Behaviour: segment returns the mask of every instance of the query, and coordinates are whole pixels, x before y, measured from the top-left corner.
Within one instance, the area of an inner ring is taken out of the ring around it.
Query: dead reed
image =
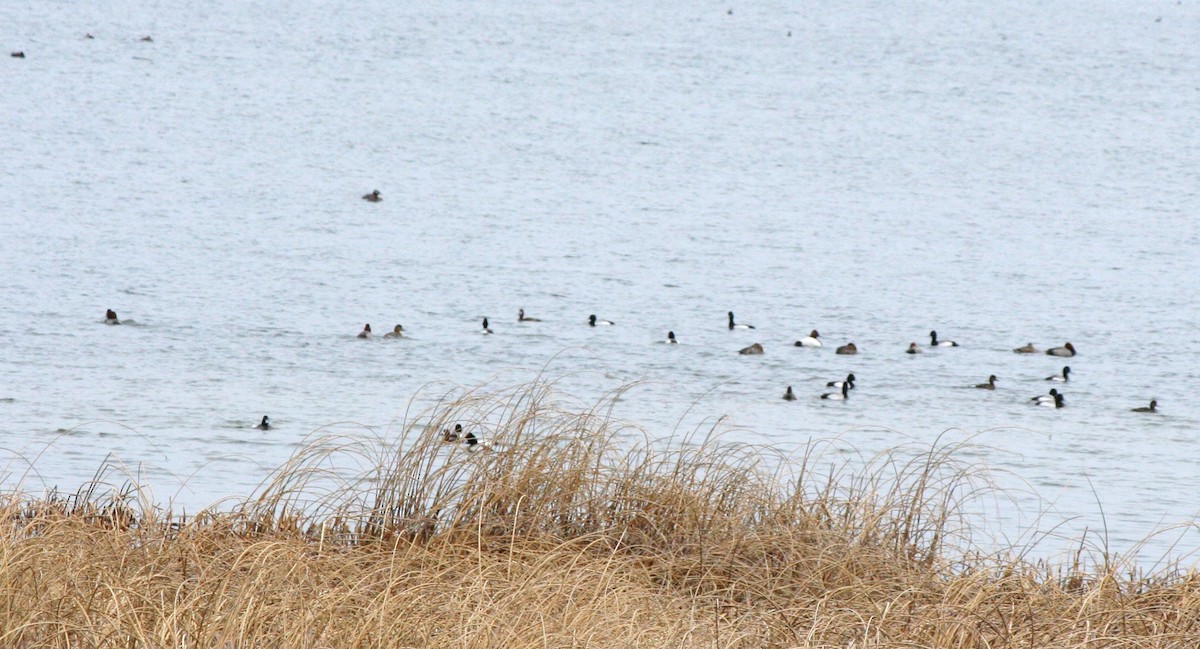
[[[612,397],[593,407],[562,408],[546,383],[464,394],[414,418],[390,444],[334,437],[312,442],[246,501],[185,518],[147,502],[136,488],[102,489],[99,482],[71,495],[6,493],[0,505],[0,647],[240,648],[475,647],[1200,647],[1200,578],[1172,566],[1147,575],[1087,548],[1065,566],[1025,561],[1022,549],[983,556],[972,546],[961,505],[988,489],[975,470],[955,463],[954,448],[933,449],[916,459],[879,458],[867,472],[815,471],[811,456],[797,459],[704,437],[658,441],[609,417]],[[476,446],[443,440],[456,423],[481,438]]]

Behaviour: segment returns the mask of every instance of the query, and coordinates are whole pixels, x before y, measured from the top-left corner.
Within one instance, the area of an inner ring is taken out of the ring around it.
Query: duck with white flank
[[[1063,346],[1051,348],[1046,351],[1046,354],[1061,357],[1072,357],[1076,355],[1076,351],[1072,343],[1066,342]]]
[[[485,335],[492,334],[494,330],[490,330],[488,318],[484,317],[482,320],[482,329],[481,333]]]
[[[826,386],[829,387],[841,388],[844,384],[848,384],[849,388],[853,389],[855,386],[856,377],[853,373],[849,373],[844,381],[833,381],[827,382]]]
[[[843,383],[840,392],[828,393],[822,394],[819,398],[826,400],[848,400],[849,383]]]
[[[735,323],[734,314],[731,310],[728,314],[728,329],[732,330],[739,329],[755,329],[754,325],[748,324],[741,324]]]
[[[1068,382],[1071,369],[1069,366],[1064,366],[1061,374],[1052,375],[1045,378],[1045,380],[1049,381],[1062,382]]]
[[[810,335],[795,342],[793,346],[802,347],[822,347],[822,343],[820,340],[818,331],[814,329],[808,334]]]
[[[931,331],[929,335],[931,340],[930,347],[949,347],[960,346],[955,341],[943,340],[939,341],[937,335],[937,331]]]
[[[357,338],[363,339],[372,338],[372,332],[371,327],[368,322],[364,327],[364,329],[357,334]]]
[[[261,420],[261,421],[255,428],[262,430],[270,430],[269,416],[264,415]]]
[[[105,324],[113,325],[117,325],[121,324],[117,316],[116,312],[109,308],[106,312],[105,320]]]
[[[1031,398],[1030,401],[1040,405],[1046,403],[1050,403],[1052,404],[1061,397],[1060,393],[1054,388],[1052,388],[1047,395],[1039,395]]]
[[[611,326],[615,324],[614,322],[607,320],[597,319],[596,315],[593,314],[589,316],[589,325],[594,327],[597,326]]]
[[[670,344],[677,344],[677,340],[673,331],[669,331],[666,342]]]

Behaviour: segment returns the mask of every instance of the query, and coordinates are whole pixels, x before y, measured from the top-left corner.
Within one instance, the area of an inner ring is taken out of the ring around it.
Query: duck
[[[1064,407],[1064,399],[1062,393],[1056,393],[1054,396],[1052,401],[1038,401],[1036,405],[1044,407],[1049,407],[1060,408]]]
[[[842,384],[840,392],[826,393],[822,394],[819,398],[826,400],[848,400],[848,394],[849,386],[846,382]]]
[[[666,342],[669,344],[677,344],[677,340],[675,335],[673,331],[669,331]]]
[[[755,343],[751,345],[740,350],[738,353],[742,355],[762,355],[764,352],[762,345],[758,343]]]
[[[614,322],[607,320],[597,319],[596,315],[593,314],[589,316],[589,325],[594,327],[597,326],[611,326],[615,324]]]
[[[937,335],[937,331],[931,331],[929,335],[931,340],[930,347],[948,347],[959,346],[957,342],[946,340],[939,341]]]
[[[395,338],[399,338],[403,337],[403,328],[401,324],[396,324],[391,332],[386,333],[384,336],[385,339]]]
[[[442,438],[444,442],[458,442],[462,434],[462,424],[455,424],[454,430],[452,431],[448,428],[444,429]]]
[[[1021,347],[1015,348],[1012,351],[1016,353],[1023,354],[1029,354],[1036,353],[1037,351],[1032,342],[1031,342],[1026,345]]]
[[[856,379],[855,374],[851,373],[847,375],[846,379],[839,381],[833,381],[827,382],[826,386],[831,387],[840,388],[844,384],[848,384],[849,388],[853,390]]]
[[[26,58],[25,52],[21,51],[15,51],[10,53],[11,58]]]
[[[518,322],[542,322],[542,320],[538,318],[530,317],[526,316],[523,308],[520,308],[518,315]]]
[[[270,430],[269,416],[264,415],[261,420],[261,421],[255,428],[262,430]]]
[[[1052,402],[1060,395],[1056,388],[1052,388],[1047,395],[1039,395],[1031,398],[1030,401],[1037,403],[1048,402]]]
[[[857,348],[855,343],[851,342],[837,348],[835,353],[839,355],[853,355],[857,354]]]
[[[1052,375],[1045,378],[1045,380],[1049,381],[1064,382],[1068,382],[1071,370],[1069,366],[1064,366],[1061,374]]]
[[[922,351],[915,342],[911,342],[906,352],[908,354],[918,354],[922,353]]]
[[[143,42],[154,42],[152,37],[149,35],[145,35],[147,36],[143,36],[140,40]]]
[[[482,318],[482,334],[486,335],[494,333],[489,326],[489,321],[487,317]]]
[[[371,202],[380,202],[382,198],[380,191],[376,189],[370,193],[363,195],[361,199]]]
[[[813,329],[807,337],[801,339],[795,342],[793,346],[802,347],[821,347],[822,343],[820,340],[818,331]]]
[[[363,339],[372,338],[372,331],[369,323],[364,325],[364,329],[357,334],[357,338]]]
[[[973,387],[980,389],[994,390],[997,377],[993,374],[988,377],[988,381],[985,383],[977,384]]]
[[[788,386],[782,398],[787,401],[792,401],[797,400],[793,390],[792,386]]]
[[[1063,357],[1072,357],[1076,355],[1076,351],[1072,343],[1067,342],[1062,346],[1048,349],[1045,353],[1048,355]]]
[[[117,325],[121,324],[121,323],[117,316],[116,312],[109,308],[106,312],[105,320],[105,324],[113,325]]]
[[[473,447],[479,443],[477,438],[473,432],[467,432],[463,438],[465,444],[469,447]]]
[[[731,310],[728,314],[728,327],[730,330],[741,329],[755,329],[754,325],[748,324],[736,324],[734,318],[734,314]]]
[[[1147,413],[1152,413],[1157,412],[1157,400],[1152,400],[1149,402],[1149,406],[1145,406],[1131,409],[1132,412]]]

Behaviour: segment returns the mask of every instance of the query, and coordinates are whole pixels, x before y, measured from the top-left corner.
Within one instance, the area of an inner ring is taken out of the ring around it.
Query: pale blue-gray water
[[[394,436],[413,398],[424,407],[453,386],[508,385],[546,375],[583,403],[638,381],[614,412],[659,436],[721,422],[725,437],[798,454],[813,440],[828,440],[826,464],[899,447],[968,442],[963,454],[1011,495],[980,506],[981,527],[1004,542],[1083,535],[1151,564],[1166,554],[1195,561],[1200,411],[1192,396],[1198,382],[1200,151],[1200,3],[1168,1],[737,3],[587,2],[136,3],[7,3],[0,24],[0,47],[27,55],[0,59],[0,232],[5,303],[0,319],[0,479],[5,488],[72,490],[109,457],[140,473],[157,498],[191,510],[224,497],[247,495],[315,430]],[[1062,410],[1030,405],[1065,364],[1073,368]],[[829,403],[818,396],[850,371],[859,379],[847,402]],[[1031,341],[1041,350],[1069,341],[1079,350],[1073,359],[1010,351]],[[814,328],[826,344],[818,350],[792,346]],[[961,346],[929,349],[930,329]],[[102,325],[108,308],[137,326]],[[728,331],[728,310],[755,330]],[[858,345],[856,357],[833,353],[847,341]],[[265,413],[275,424],[268,432],[252,428]],[[380,339],[400,322],[406,339]],[[544,322],[517,324],[518,308]],[[1155,398],[1160,413],[1132,413]],[[589,313],[617,324],[587,327]],[[994,392],[971,387],[997,375]],[[763,356],[736,354],[757,341]],[[377,338],[355,338],[368,321]],[[496,334],[479,335],[485,315]]]

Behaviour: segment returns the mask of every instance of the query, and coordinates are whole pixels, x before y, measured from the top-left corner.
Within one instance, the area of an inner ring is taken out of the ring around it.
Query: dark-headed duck
[[[361,197],[368,202],[380,202],[382,198],[380,191],[376,189],[370,193],[366,194]]]
[[[762,355],[764,352],[762,345],[758,343],[755,343],[751,345],[740,350],[738,353],[742,355]]]
[[[1151,400],[1148,406],[1133,408],[1131,412],[1148,413],[1152,413],[1156,412],[1157,404],[1157,400]]]
[[[855,374],[851,373],[847,375],[846,380],[827,382],[826,386],[829,387],[841,388],[843,384],[847,384],[851,390],[856,386],[854,385],[856,380]]]
[[[677,344],[677,340],[675,335],[673,331],[669,331],[666,342],[670,344]]]
[[[1052,375],[1045,378],[1045,380],[1050,381],[1065,382],[1069,382],[1069,375],[1071,371],[1070,366],[1064,366],[1061,374]]]
[[[487,317],[484,317],[481,324],[482,326],[482,331],[481,333],[485,335],[494,333],[489,326],[489,322]]]
[[[910,342],[910,345],[906,351],[907,354],[918,354],[922,353],[922,351],[915,342]]]
[[[821,395],[820,398],[826,400],[848,400],[849,383],[843,383],[840,392],[826,393]]]
[[[106,312],[105,320],[105,324],[113,325],[117,325],[121,324],[117,316],[116,312],[109,308]]]
[[[857,354],[857,348],[855,343],[851,342],[847,344],[837,348],[835,353],[841,355],[853,355]]]
[[[994,390],[995,388],[995,383],[998,378],[994,375],[989,375],[987,383],[976,384],[975,388],[981,389]]]
[[[589,316],[589,325],[594,327],[597,326],[610,326],[614,325],[614,322],[607,320],[597,319],[596,315],[593,314]]]
[[[1046,354],[1061,357],[1072,357],[1076,355],[1076,351],[1072,343],[1066,342],[1064,346],[1051,348],[1046,351]]]
[[[728,314],[728,327],[730,330],[739,329],[755,329],[754,325],[746,324],[736,324],[734,318],[734,314],[731,310]]]
[[[808,334],[810,335],[795,342],[793,346],[802,347],[821,347],[822,343],[820,340],[818,331],[814,329]]]
[[[363,339],[372,338],[372,333],[371,326],[369,324],[365,324],[364,329],[357,334],[357,337]]]
[[[1053,402],[1060,396],[1058,390],[1052,387],[1047,395],[1039,395],[1031,398],[1030,401],[1036,403]]]
[[[792,386],[788,386],[783,396],[783,400],[792,401],[797,400],[793,390]]]
[[[958,346],[958,343],[953,341],[943,340],[939,341],[937,335],[937,331],[931,331],[929,335],[931,340],[930,347],[949,347]]]
[[[269,417],[265,415],[261,418],[261,422],[256,426],[257,429],[264,430],[269,430],[270,428]]]
[[[523,308],[519,309],[518,318],[518,322],[541,322],[542,320],[537,318],[531,317],[527,317],[524,312]]]

